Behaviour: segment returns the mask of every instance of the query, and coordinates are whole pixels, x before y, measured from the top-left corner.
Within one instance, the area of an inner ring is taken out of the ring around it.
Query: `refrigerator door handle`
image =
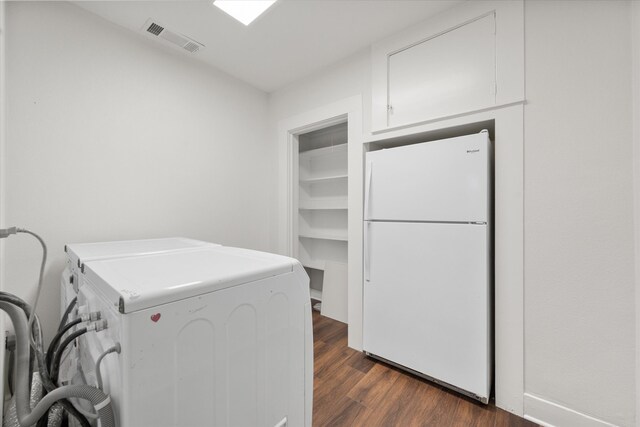
[[[369,242],[370,238],[371,224],[369,221],[365,221],[364,240],[363,238],[364,248],[364,278],[365,282],[370,282],[370,246]]]
[[[373,161],[368,161],[366,169],[367,174],[365,182],[365,190],[364,211],[364,218],[365,220],[369,219],[369,204],[371,188]]]

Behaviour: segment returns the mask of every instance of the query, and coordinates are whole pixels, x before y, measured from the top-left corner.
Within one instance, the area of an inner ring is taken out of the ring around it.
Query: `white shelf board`
[[[299,233],[299,238],[305,238],[320,239],[329,240],[348,241],[348,236],[345,229],[345,234],[341,234],[322,232],[314,231],[316,232],[310,232],[310,231]]]
[[[301,264],[305,267],[314,269],[319,270],[325,270],[325,260],[323,259],[312,258],[306,254],[303,250],[298,255],[298,259]]]
[[[303,184],[309,184],[326,182],[342,180],[346,180],[348,179],[348,175],[346,173],[344,174],[330,176],[318,177],[313,177],[304,179],[300,179],[300,183]]]
[[[325,260],[309,259],[309,260],[301,261],[302,265],[305,267],[314,269],[319,270],[324,270],[325,268]]]
[[[324,200],[320,199],[316,200],[299,200],[299,210],[311,210],[334,209],[348,209],[348,198],[341,198],[339,199],[330,199]]]
[[[322,301],[322,291],[316,289],[310,288],[310,293],[311,299]]]
[[[299,153],[299,156],[303,158],[307,157],[312,157],[328,155],[335,154],[347,151],[347,143],[341,143],[343,144],[338,144],[326,147],[305,151]]]

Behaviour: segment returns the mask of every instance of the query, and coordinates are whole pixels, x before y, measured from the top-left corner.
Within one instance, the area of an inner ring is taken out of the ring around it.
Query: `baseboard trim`
[[[549,401],[531,394],[525,392],[524,397],[524,418],[543,426],[548,427],[578,426],[585,427],[616,427],[615,425],[588,415]]]

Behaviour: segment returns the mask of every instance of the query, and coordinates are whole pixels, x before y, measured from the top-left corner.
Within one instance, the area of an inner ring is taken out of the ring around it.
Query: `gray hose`
[[[32,383],[30,397],[30,408],[34,408],[37,404],[42,398],[43,392],[43,385],[40,376],[39,372],[34,372],[32,378]]]
[[[57,388],[57,387],[50,379],[47,369],[43,352],[42,339],[42,330],[38,316],[35,314],[32,333],[37,346],[34,351],[38,366],[40,376],[44,387],[47,392]],[[0,291],[0,300],[8,302],[22,309],[27,317],[31,316],[32,311],[31,307],[23,300],[12,294]],[[87,419],[73,406],[69,400],[63,400],[59,402],[70,415],[75,418],[82,427],[91,427]],[[19,427],[17,416],[15,409],[15,398],[12,398],[14,409],[13,411],[15,419],[15,427]],[[11,364],[15,366],[15,359]],[[0,230],[0,237],[3,231]]]
[[[16,407],[15,396],[14,394],[6,407],[3,416],[3,427],[20,427],[17,416]]]
[[[3,419],[3,427],[20,427],[20,424],[18,420],[15,395],[11,399],[5,412]],[[31,408],[35,407],[38,402],[42,397],[43,390],[42,381],[40,380],[40,376],[38,372],[33,373],[30,398],[30,406]]]
[[[96,369],[95,367],[98,388],[103,391],[103,382],[101,372],[101,363],[104,357],[109,354],[115,352],[119,354],[121,352],[121,348],[120,343],[116,343],[116,344],[105,351],[99,356],[96,362]]]
[[[94,412],[88,412],[87,410],[83,409],[79,401],[79,399],[75,398],[71,398],[73,399],[69,399],[74,405],[75,409],[88,419],[98,419],[99,417],[98,413]]]
[[[29,418],[22,419],[22,425],[30,425],[39,419],[53,403],[61,399],[76,397],[88,400],[91,402],[98,413],[102,427],[115,427],[115,422],[110,397],[98,389],[94,387],[86,385],[69,385],[55,389],[44,397],[28,416]]]
[[[32,309],[31,315],[29,316],[28,323],[29,330],[31,330],[34,321],[34,317],[39,299],[42,291],[44,272],[45,267],[47,258],[47,248],[46,244],[42,238],[37,234],[27,229],[21,228],[16,228],[18,233],[25,233],[30,235],[34,237],[38,240],[42,247],[42,259],[40,268],[39,273],[38,285],[35,300]],[[33,340],[31,335],[29,335],[31,345],[35,348],[35,343]]]
[[[55,403],[49,410],[48,418],[47,427],[59,427],[62,425],[64,409],[60,403]]]
[[[11,303],[0,301],[0,309],[8,314],[14,326],[16,337],[16,387],[15,394],[18,419],[21,426],[29,426],[35,424],[53,403],[61,399],[72,397],[82,398],[90,401],[94,406],[100,417],[102,427],[114,427],[114,416],[110,398],[99,389],[86,385],[70,385],[54,389],[48,394],[30,411],[29,386],[29,365],[30,343],[27,319],[22,310]]]

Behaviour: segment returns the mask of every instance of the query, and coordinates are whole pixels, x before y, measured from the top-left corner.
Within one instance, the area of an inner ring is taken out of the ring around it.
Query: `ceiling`
[[[205,48],[194,54],[175,48],[178,53],[195,57],[266,92],[271,92],[366,48],[372,43],[455,5],[462,0],[280,0],[249,26],[246,27],[212,5],[211,1],[74,1],[75,5],[146,37],[155,38],[143,30],[144,23],[151,18],[169,30],[185,35],[204,44]]]

